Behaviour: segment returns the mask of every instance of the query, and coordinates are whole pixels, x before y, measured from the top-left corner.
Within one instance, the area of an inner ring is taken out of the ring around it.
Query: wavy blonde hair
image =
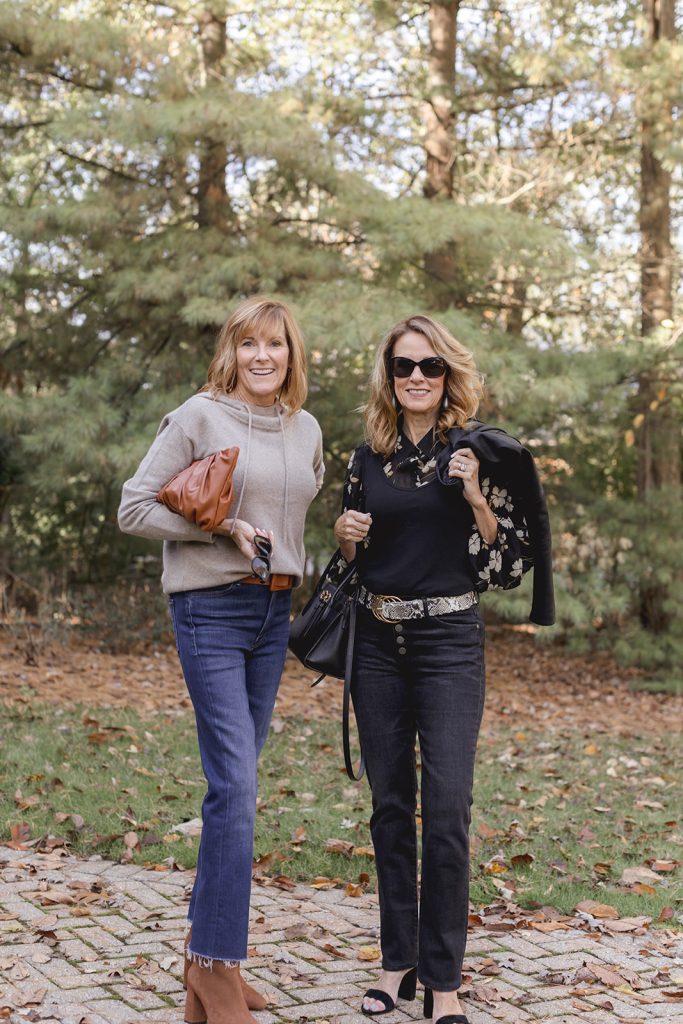
[[[289,349],[289,366],[279,399],[290,415],[301,409],[307,397],[308,385],[305,348],[301,331],[297,321],[289,307],[281,301],[264,296],[255,296],[240,303],[227,319],[218,334],[216,350],[207,374],[207,382],[202,391],[231,393],[237,385],[237,370],[236,349],[240,342],[257,331],[283,330]]]
[[[388,331],[378,346],[371,382],[370,397],[363,408],[367,441],[375,451],[385,456],[393,452],[397,441],[399,412],[394,401],[394,388],[389,366],[395,344],[405,333],[414,332],[423,335],[429,342],[437,355],[443,358],[447,364],[444,392],[448,399],[447,405],[440,408],[436,428],[439,437],[446,442],[446,432],[453,426],[463,427],[475,414],[483,394],[483,378],[476,368],[471,352],[455,339],[444,325],[424,315],[415,315],[399,321]]]

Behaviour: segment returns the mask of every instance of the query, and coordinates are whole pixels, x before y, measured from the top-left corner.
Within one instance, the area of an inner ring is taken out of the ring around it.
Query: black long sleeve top
[[[512,501],[506,489],[492,484],[487,476],[479,482],[498,523],[498,534],[490,545],[480,535],[471,507],[464,497],[462,487],[444,486],[437,474],[437,463],[449,446],[434,437],[432,430],[415,446],[404,433],[400,433],[395,450],[387,459],[363,444],[353,452],[346,472],[342,510],[351,508],[372,514],[372,524],[368,536],[356,549],[356,565],[360,580],[372,593],[405,597],[451,596],[494,587],[506,589],[519,585],[525,566],[524,554],[529,542],[524,521],[515,524],[510,516]]]

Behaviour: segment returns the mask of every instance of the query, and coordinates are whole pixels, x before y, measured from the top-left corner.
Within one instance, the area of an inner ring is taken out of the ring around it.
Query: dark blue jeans
[[[202,806],[203,824],[196,877],[187,918],[192,925],[190,955],[229,962],[246,959],[257,784],[257,760],[266,739],[287,649],[291,590],[271,592],[265,587],[238,582],[218,587],[173,593],[170,603],[179,657],[195,713],[201,760],[208,787]]]
[[[352,696],[372,794],[371,830],[375,852],[380,905],[381,941],[384,970],[397,971],[417,965],[420,981],[437,992],[459,988],[467,933],[469,882],[469,829],[475,754],[485,695],[484,628],[477,605],[465,611],[390,624],[378,621],[368,609],[358,606]],[[418,901],[416,736],[420,745],[422,838],[421,881]]]

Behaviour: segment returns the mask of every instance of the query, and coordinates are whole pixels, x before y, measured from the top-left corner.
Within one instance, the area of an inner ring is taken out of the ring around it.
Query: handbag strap
[[[351,694],[351,685],[353,662],[356,614],[356,601],[352,600],[349,615],[349,635],[346,654],[343,700],[343,749],[345,766],[348,777],[353,781],[359,781],[363,776],[365,770],[364,757],[361,749],[360,758],[357,775],[354,771],[350,748],[350,729],[349,725]]]
[[[336,585],[338,590],[343,590],[353,578],[356,573],[356,567],[355,562],[351,562],[342,573],[338,580]],[[355,617],[355,611],[354,613],[354,619]]]

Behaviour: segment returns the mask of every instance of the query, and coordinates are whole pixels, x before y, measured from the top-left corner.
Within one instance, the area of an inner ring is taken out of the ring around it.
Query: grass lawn
[[[667,738],[628,738],[579,730],[550,734],[544,729],[520,731],[496,725],[495,732],[483,731],[479,745],[472,827],[472,901],[485,904],[503,893],[525,906],[545,903],[568,913],[583,898],[611,904],[624,916],[650,915],[656,919],[664,908],[681,909],[681,807],[673,805],[683,757]],[[170,858],[184,868],[195,864],[198,840],[178,832],[175,826],[199,816],[203,789],[192,714],[184,710],[140,717],[130,710],[77,710],[37,704],[0,707],[0,843],[53,836],[66,840],[72,852],[158,864]],[[305,882],[323,878],[375,888],[369,828],[370,800],[366,781],[353,785],[342,770],[338,721],[308,722],[289,716],[278,720],[262,758],[256,834],[257,870]],[[619,885],[623,869],[652,866],[657,870],[637,881],[635,889]]]

